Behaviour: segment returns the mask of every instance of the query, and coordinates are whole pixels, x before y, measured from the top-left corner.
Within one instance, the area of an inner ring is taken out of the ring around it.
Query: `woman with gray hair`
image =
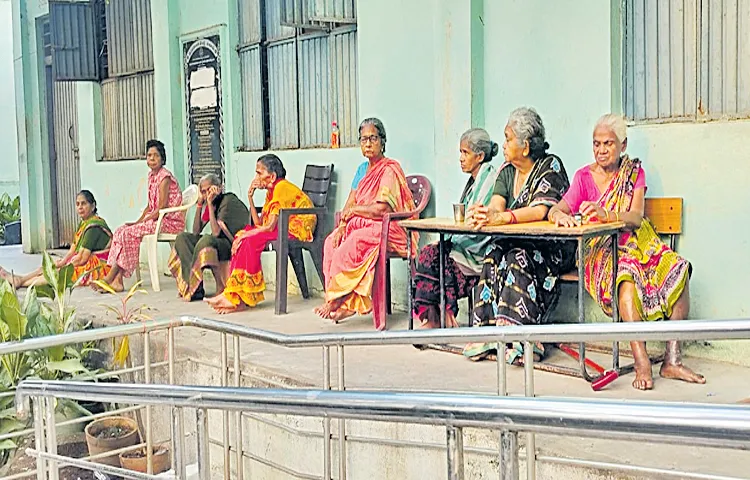
[[[549,211],[549,221],[564,227],[573,227],[579,223],[570,214],[579,212],[586,222],[604,223],[620,221],[626,223],[626,231],[619,238],[617,275],[615,285],[618,289],[619,311],[624,321],[682,320],[688,318],[690,304],[689,283],[692,267],[688,261],[666,246],[658,236],[649,220],[644,217],[646,184],[645,174],[640,161],[624,153],[627,147],[627,129],[623,117],[607,113],[597,121],[593,133],[594,162],[579,169],[575,174],[571,187],[561,202]],[[588,240],[585,251],[585,287],[607,315],[612,316],[612,259],[611,238]],[[705,378],[682,364],[679,341],[668,341],[660,375],[664,378],[671,378],[699,384],[705,383]],[[632,384],[635,389],[648,390],[653,388],[652,369],[645,342],[631,342],[635,363],[635,379]]]
[[[492,243],[485,258],[479,281],[474,290],[475,307],[472,316],[474,326],[540,324],[558,296],[557,277],[572,267],[572,245],[561,242],[534,242],[518,240],[500,240]],[[506,162],[500,169],[489,206],[477,204],[468,209],[467,222],[478,228],[488,225],[499,225],[540,221],[546,218],[548,210],[559,202],[570,184],[561,159],[547,152],[549,146],[545,139],[545,130],[541,116],[532,108],[518,108],[511,113],[504,131],[505,139],[503,150]],[[497,349],[495,343],[466,345],[464,355],[474,360],[481,360]],[[506,363],[517,364],[522,360],[523,348],[519,342],[506,350]],[[535,355],[542,359],[545,347],[540,343],[535,345]]]
[[[446,301],[446,325],[453,327],[458,326],[455,320],[458,313],[458,300],[468,296],[476,283],[482,268],[482,263],[491,238],[484,235],[454,235],[446,237],[446,243],[444,263],[444,293]],[[480,128],[473,128],[463,133],[459,146],[461,171],[470,175],[459,201],[467,207],[478,204],[487,206],[491,199],[498,171],[490,162],[499,153],[499,145],[493,141],[485,130]],[[423,328],[436,328],[440,326],[438,308],[440,302],[439,273],[439,250],[437,242],[424,246],[420,253],[412,286],[414,302],[413,317],[420,322]]]

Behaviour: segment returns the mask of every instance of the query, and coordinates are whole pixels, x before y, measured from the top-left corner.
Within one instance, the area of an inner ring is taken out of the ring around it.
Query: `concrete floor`
[[[410,346],[385,346],[381,347],[352,347],[346,349],[346,377],[348,389],[429,390],[493,394],[496,387],[496,366],[490,362],[473,363],[460,356],[434,351],[420,351]],[[631,388],[632,375],[620,378],[603,391],[594,393],[584,380],[539,371],[535,373],[536,395],[541,396],[560,396],[732,404],[750,396],[750,368],[701,359],[687,358],[685,362],[708,378],[707,385],[691,385],[659,378],[655,367],[655,390],[642,393]],[[604,440],[574,439],[544,436],[537,441],[541,455],[580,457],[601,461],[614,461],[665,468],[725,475],[737,478],[749,478],[750,453],[707,449],[634,444]],[[184,303],[177,296],[175,284],[170,278],[164,277],[161,292],[153,292],[135,297],[134,305],[147,304],[151,318],[167,318],[179,315],[195,315],[288,334],[323,332],[338,333],[373,329],[371,316],[354,317],[338,325],[319,318],[311,311],[322,299],[305,300],[297,296],[289,297],[288,315],[278,316],[273,315],[273,292],[268,292],[266,301],[251,311],[223,316],[217,315],[203,302]],[[322,382],[322,357],[320,349],[289,349],[258,342],[242,342],[242,362],[299,386],[319,386]],[[211,332],[183,329],[177,333],[178,350],[192,358],[216,361],[219,350],[218,336]],[[118,305],[120,300],[111,296],[98,294],[88,289],[81,289],[73,293],[72,299],[82,317],[94,319],[97,324],[111,324],[116,322],[103,305]],[[0,266],[23,273],[40,265],[40,255],[24,255],[18,247],[0,247]],[[510,367],[507,372],[510,394],[523,394],[523,369]],[[388,319],[389,330],[407,328],[406,313],[397,313]],[[555,349],[548,361],[574,367],[574,362]],[[607,357],[595,354],[595,360],[606,365]],[[212,292],[212,282],[207,282],[207,292]],[[148,283],[148,274],[142,276]]]

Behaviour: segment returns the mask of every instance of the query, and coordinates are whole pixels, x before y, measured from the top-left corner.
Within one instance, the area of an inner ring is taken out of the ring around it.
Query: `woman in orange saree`
[[[278,233],[277,221],[280,209],[301,208],[312,208],[313,204],[309,197],[298,187],[285,179],[286,171],[280,159],[275,154],[266,154],[259,158],[256,165],[256,176],[250,186],[248,193],[252,223],[236,234],[232,245],[231,272],[222,294],[204,300],[220,314],[230,313],[244,310],[248,307],[253,307],[264,300],[265,283],[261,265],[261,254],[269,243],[277,239]],[[289,221],[289,238],[305,241],[312,241],[317,218],[315,215],[291,215]],[[253,195],[256,189],[265,189],[267,193],[265,203],[259,216],[253,205]]]
[[[358,313],[366,314],[373,310],[373,301],[378,301],[385,292],[374,286],[375,267],[380,249],[382,230],[382,217],[389,212],[406,212],[414,209],[414,201],[401,166],[397,161],[385,157],[386,134],[382,122],[374,117],[362,121],[359,129],[361,149],[369,164],[365,175],[350,193],[342,213],[340,223],[325,241],[323,265],[326,303],[314,310],[319,316],[337,322]],[[394,221],[389,227],[388,238],[388,249],[405,256],[407,245],[406,231]],[[376,329],[383,330],[386,324],[374,319]],[[416,238],[413,243],[416,249]]]

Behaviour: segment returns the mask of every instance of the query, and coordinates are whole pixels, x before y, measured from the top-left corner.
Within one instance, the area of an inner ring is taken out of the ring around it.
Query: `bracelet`
[[[517,223],[517,219],[513,211],[511,210],[508,211],[511,217],[510,224],[515,224]]]

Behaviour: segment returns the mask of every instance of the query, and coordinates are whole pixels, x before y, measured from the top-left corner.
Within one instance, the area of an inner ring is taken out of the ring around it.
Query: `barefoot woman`
[[[626,223],[628,232],[620,236],[616,285],[619,291],[619,313],[624,321],[657,320],[665,319],[678,320],[687,319],[689,311],[689,279],[691,272],[690,263],[670,249],[660,240],[649,220],[644,217],[646,182],[641,162],[624,154],[627,144],[625,121],[620,117],[608,113],[599,119],[594,130],[593,139],[594,163],[577,170],[570,188],[561,202],[550,210],[549,220],[561,226],[574,226],[575,222],[570,213],[579,212],[590,221],[607,222],[620,220]],[[585,260],[585,286],[607,315],[612,315],[612,279],[610,238],[588,241]],[[681,364],[679,341],[668,341],[666,347],[666,355],[660,371],[662,377],[673,378],[695,383],[705,383],[705,378]],[[631,342],[635,363],[636,377],[632,386],[643,391],[653,388],[651,364],[647,354],[645,342]]]
[[[164,167],[166,160],[166,155],[163,143],[157,140],[149,140],[146,145],[147,153],[146,162],[150,170],[148,176],[148,203],[138,221],[126,223],[115,231],[107,263],[112,268],[104,280],[116,291],[123,291],[123,277],[130,277],[139,265],[140,242],[144,236],[155,232],[160,209],[180,206],[182,202],[182,195],[177,181],[171,172]],[[184,213],[174,212],[164,215],[161,226],[161,231],[165,233],[181,233],[185,227]],[[94,284],[94,290],[105,292]]]
[[[265,284],[261,264],[261,254],[269,243],[277,239],[278,233],[277,221],[280,209],[303,208],[310,208],[314,206],[308,196],[298,187],[285,179],[286,171],[281,161],[276,155],[268,154],[259,158],[256,164],[256,177],[252,182],[248,191],[248,199],[251,206],[256,189],[267,190],[266,199],[260,217],[254,207],[250,208],[252,224],[236,234],[232,247],[231,274],[221,295],[205,300],[218,312],[223,314],[243,310],[249,306],[252,307],[264,299]],[[289,238],[307,242],[312,241],[317,219],[315,215],[291,215],[289,222]]]
[[[76,209],[81,221],[75,233],[71,247],[66,256],[54,263],[58,269],[68,265],[73,265],[72,280],[80,285],[88,285],[93,280],[103,278],[109,270],[109,266],[104,262],[112,234],[106,222],[98,216],[96,202],[92,193],[88,190],[81,190],[76,197]],[[45,285],[46,281],[41,268],[22,276],[13,276],[0,266],[0,276],[18,288]]]
[[[381,241],[383,216],[390,212],[406,212],[414,209],[414,202],[399,162],[385,157],[386,134],[382,122],[374,117],[362,121],[359,129],[361,152],[370,161],[366,172],[359,182],[356,189],[351,192],[342,212],[340,224],[328,237],[325,242],[323,267],[326,284],[325,289],[326,303],[314,310],[318,315],[336,322],[357,313],[366,314],[372,310],[373,299],[385,293],[374,287],[374,272]],[[394,221],[390,225],[388,248],[406,256],[406,231]],[[385,324],[375,324],[378,330],[385,329]]]

